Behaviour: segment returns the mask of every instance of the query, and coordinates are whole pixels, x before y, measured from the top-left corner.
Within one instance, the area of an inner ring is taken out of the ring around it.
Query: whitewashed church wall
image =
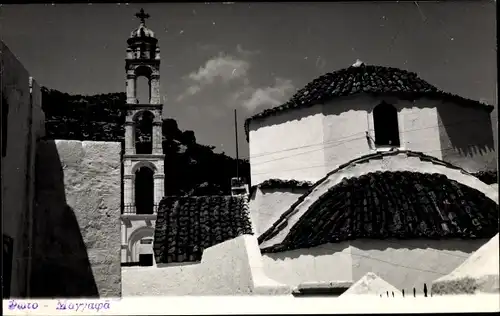
[[[351,253],[353,265],[353,276],[357,281],[368,272],[373,272],[383,279],[399,289],[409,290],[413,288],[422,289],[425,282],[430,290],[431,282],[438,278],[451,272],[461,264],[475,251],[488,241],[488,239],[468,240],[453,239],[449,240],[367,240],[360,239],[351,242]]]
[[[311,181],[317,180],[324,174],[323,133],[323,118],[321,105],[294,111],[289,111],[276,116],[268,117],[261,121],[254,121],[250,122],[249,149],[251,172],[251,184],[256,185],[268,179],[302,180]]]
[[[325,167],[326,173],[355,158],[371,153],[370,144],[366,136],[366,132],[370,132],[370,136],[374,139],[373,130],[373,121],[370,116],[370,112],[373,107],[377,105],[380,101],[368,96],[355,96],[335,99],[323,106],[323,117],[324,147]]]
[[[376,152],[373,142],[375,138],[373,115],[373,108],[384,101],[395,106],[398,111],[398,123],[401,148],[424,153],[458,165],[471,172],[494,169],[496,164],[494,146],[493,129],[489,113],[479,108],[473,108],[434,100],[422,99],[413,102],[400,100],[392,97],[375,97],[358,95],[333,100],[330,104],[320,105],[303,109],[295,109],[262,119],[250,122],[250,152],[251,180],[254,185],[273,178],[315,181],[320,179],[329,171],[357,157]]]
[[[497,156],[495,150],[495,135],[490,113],[470,107],[459,107],[452,103],[447,102],[438,105],[437,109],[438,119],[440,127],[438,137],[440,141],[443,160],[450,162],[459,166],[470,172],[475,172],[487,170],[496,170],[497,166]]]
[[[250,216],[253,226],[253,230],[257,237],[271,227],[279,218],[297,199],[307,191],[306,189],[270,189],[266,188],[262,189],[258,188],[249,202]]]
[[[439,131],[438,116],[436,106],[439,106],[440,101],[435,101],[422,99],[414,102],[403,101],[398,104],[399,116],[398,122],[400,131],[400,139],[402,148],[418,152],[422,152],[426,154],[437,158],[442,159],[440,138],[438,137]],[[457,105],[455,107],[461,107]]]
[[[352,262],[350,254],[350,242],[343,242],[334,244],[327,244],[312,248],[294,250],[276,253],[269,253],[263,254],[264,272],[270,278],[287,285],[295,287],[304,282],[339,281],[353,281]]]
[[[354,241],[335,244],[327,244],[312,248],[263,255],[264,267],[267,276],[280,282],[293,286],[306,282],[335,281],[349,281],[356,282],[368,272],[373,272],[399,289],[411,290],[415,287],[421,289],[425,283],[429,286],[436,279],[449,273],[465,261],[468,257],[488,240],[484,239],[475,240],[375,240],[359,239]]]

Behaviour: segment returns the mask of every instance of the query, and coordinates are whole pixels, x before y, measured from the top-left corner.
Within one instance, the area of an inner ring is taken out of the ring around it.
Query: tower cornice
[[[127,104],[123,105],[123,109],[134,110],[162,110],[163,108],[163,104],[141,104],[129,103],[125,103]]]
[[[132,65],[143,66],[157,66],[157,68],[160,64],[160,60],[158,59],[132,59],[126,58],[125,61],[125,67],[127,71]]]

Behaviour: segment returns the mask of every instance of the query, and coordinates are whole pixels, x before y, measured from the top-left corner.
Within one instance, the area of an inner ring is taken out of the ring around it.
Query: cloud
[[[239,100],[242,96],[250,94],[247,92],[252,91],[248,98],[244,99],[242,103],[245,108],[250,111],[253,111],[259,108],[266,107],[270,107],[277,106],[287,101],[287,100],[295,90],[295,88],[291,81],[286,79],[280,78],[276,78],[274,84],[268,87],[254,89],[250,90],[252,88],[247,88],[240,92],[234,96]]]
[[[207,61],[204,67],[200,67],[198,71],[191,73],[188,77],[192,80],[201,84],[212,84],[218,77],[225,82],[242,77],[246,76],[250,66],[248,62],[231,56],[223,56],[221,53],[220,55]]]
[[[236,51],[240,54],[244,56],[249,56],[253,55],[260,54],[260,51],[258,50],[247,50],[243,48],[241,44],[238,44],[236,48]]]
[[[194,95],[201,91],[206,86],[212,84],[217,80],[220,80],[224,83],[234,80],[239,79],[247,80],[246,76],[250,67],[250,63],[242,59],[239,59],[229,55],[220,54],[217,56],[212,58],[206,62],[204,66],[200,67],[197,71],[190,73],[187,77],[191,84],[182,95],[177,98],[178,102],[186,97]]]

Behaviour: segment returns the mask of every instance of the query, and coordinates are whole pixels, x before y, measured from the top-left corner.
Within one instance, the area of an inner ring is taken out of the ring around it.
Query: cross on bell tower
[[[157,206],[164,194],[164,156],[162,148],[162,105],[160,101],[159,83],[160,75],[160,50],[153,31],[146,27],[145,22],[150,16],[142,9],[135,16],[140,20],[140,24],[129,36],[125,62],[126,78],[127,113],[125,125],[125,151],[123,157],[124,176],[123,180],[124,188],[124,214],[156,214]],[[152,145],[150,149],[143,150],[136,147],[136,129],[141,121],[141,116],[144,120],[147,114],[152,118],[152,128],[150,141]],[[139,103],[136,89],[138,77],[145,77],[148,82],[149,98],[146,103]],[[146,184],[137,185],[139,178],[144,178],[144,173],[153,183],[148,184],[146,179]]]
[[[140,12],[135,14],[136,17],[140,19],[141,23],[141,24],[145,24],[145,19],[147,19],[151,16],[150,15],[144,12],[143,8],[141,8]]]

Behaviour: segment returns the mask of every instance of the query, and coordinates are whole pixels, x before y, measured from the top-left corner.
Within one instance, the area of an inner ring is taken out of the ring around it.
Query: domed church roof
[[[149,18],[151,16],[149,14],[145,13],[143,9],[141,8],[140,12],[135,15],[140,21],[140,25],[135,29],[131,32],[129,42],[132,41],[143,39],[153,39],[154,37],[154,33],[151,29],[147,28],[145,24],[145,20]]]
[[[380,172],[370,173],[357,178],[345,179],[314,203],[293,227],[282,243],[261,250],[265,252],[273,252],[318,246],[322,244],[360,238],[384,239],[389,238],[405,239],[410,238],[490,238],[498,232],[498,205],[480,192],[439,174],[428,174],[406,171]]]
[[[408,151],[398,151],[365,155],[336,168],[315,184],[305,193],[265,232],[258,239],[262,252],[277,252],[318,246],[325,243],[338,242],[360,238],[382,239],[391,238],[405,239],[410,238],[490,238],[498,232],[499,216],[497,199],[495,200],[489,186],[462,169],[433,157],[421,153]],[[409,170],[393,168],[389,170],[375,166],[388,164],[397,157],[417,159]]]
[[[141,24],[138,28],[132,31],[130,36],[131,38],[150,37],[154,37],[154,32],[150,29],[145,26],[146,25]]]
[[[374,95],[393,95],[404,99],[415,100],[424,97],[432,99],[440,99],[452,101],[465,105],[479,106],[493,111],[493,106],[476,101],[467,99],[441,91],[439,89],[418,77],[416,73],[396,68],[383,66],[367,65],[357,59],[356,63],[349,67],[325,74],[317,78],[295,93],[288,102],[276,107],[265,110],[247,119],[245,123],[248,134],[248,125],[250,120],[267,117],[292,108],[308,107],[320,103],[326,102],[336,97],[348,96],[360,93],[366,93]]]

